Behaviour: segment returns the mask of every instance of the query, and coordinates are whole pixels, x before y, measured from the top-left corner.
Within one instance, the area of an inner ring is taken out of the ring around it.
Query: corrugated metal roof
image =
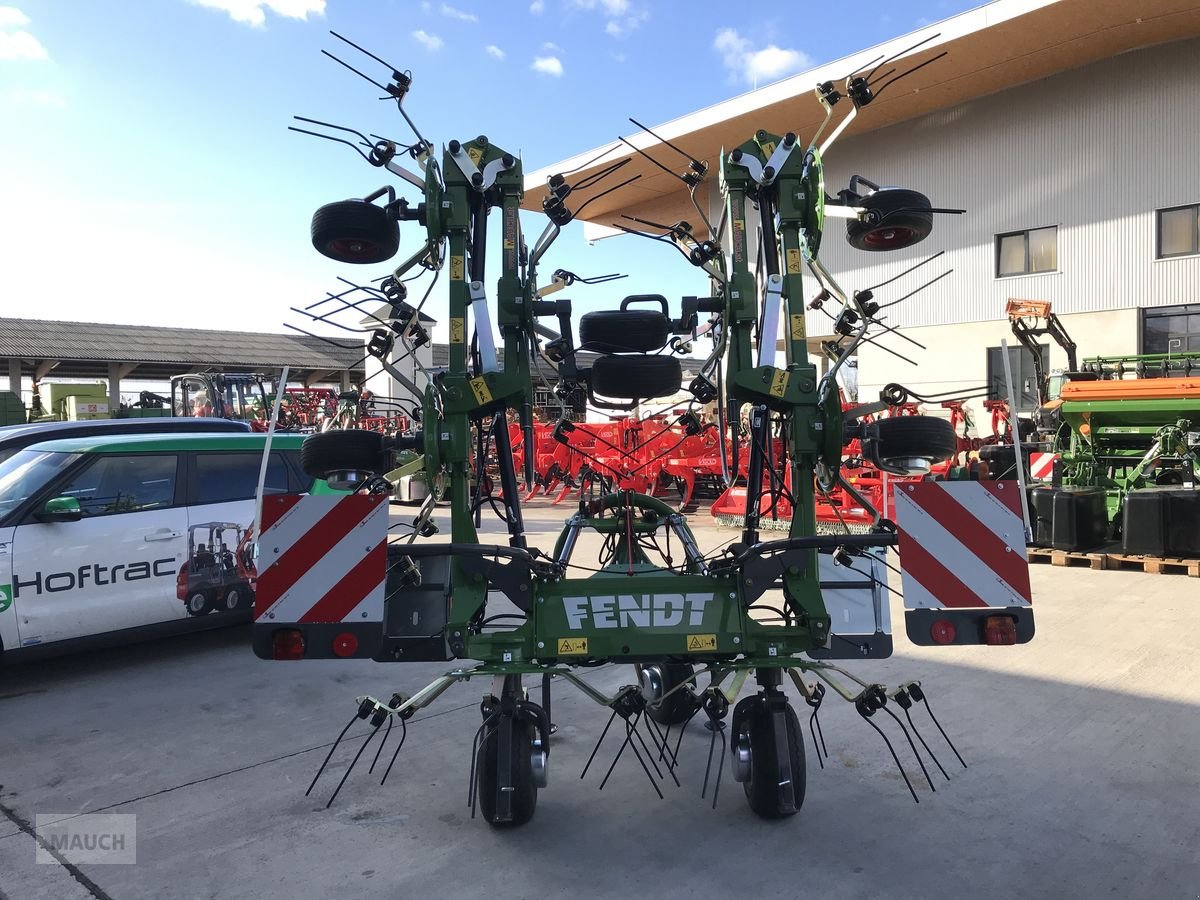
[[[319,339],[297,334],[254,333],[185,328],[7,318],[0,317],[0,359],[15,358],[26,360],[90,360],[127,363],[180,365],[200,369],[251,370],[280,368],[285,365],[308,370],[338,370],[361,367],[366,347],[347,341],[338,340],[345,348],[326,343]]]

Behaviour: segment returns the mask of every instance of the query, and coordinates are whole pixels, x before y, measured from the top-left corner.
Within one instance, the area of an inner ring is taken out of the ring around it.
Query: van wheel
[[[194,591],[189,596],[186,604],[188,613],[193,616],[201,616],[205,615],[211,611],[213,605],[212,600],[207,592],[201,591]]]

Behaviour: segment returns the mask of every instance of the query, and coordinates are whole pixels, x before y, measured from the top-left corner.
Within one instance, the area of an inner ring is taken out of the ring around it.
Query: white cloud
[[[623,38],[639,27],[649,16],[648,11],[635,8],[631,0],[569,0],[570,5],[577,9],[600,12],[606,19],[605,31],[610,37]]]
[[[600,9],[610,16],[614,17],[623,15],[629,10],[631,5],[630,0],[571,0],[571,5],[577,8],[589,10]]]
[[[440,11],[443,16],[471,23],[478,23],[478,17],[476,14],[458,9],[452,6],[445,4],[441,4]]]
[[[729,72],[731,81],[745,83],[756,87],[759,82],[771,81],[802,70],[812,65],[811,59],[805,54],[797,50],[780,48],[772,43],[756,49],[749,39],[741,36],[736,29],[726,28],[718,31],[712,46],[721,55],[723,63]]]
[[[629,15],[618,18],[609,19],[606,24],[605,31],[609,36],[619,39],[625,37],[640,26],[649,16],[648,11],[638,11]]]
[[[543,52],[552,54],[563,52],[561,47],[552,42],[544,42],[541,47]]]
[[[37,60],[46,60],[50,57],[44,46],[30,33],[23,31],[14,32],[0,32],[0,61]]]
[[[20,10],[14,7],[5,7],[0,7],[0,28],[10,28],[24,26],[30,24],[28,17]]]
[[[504,61],[506,54],[502,49],[495,45],[488,45],[484,48],[487,55],[497,60]]]
[[[529,7],[530,14],[537,16],[543,14],[545,7],[544,0],[533,0]]]
[[[261,27],[265,25],[266,16],[265,11],[269,10],[277,16],[305,21],[310,14],[321,16],[325,13],[326,0],[190,0],[196,5],[225,12],[236,22],[247,24],[253,27]]]
[[[27,31],[21,30],[0,30],[0,61],[49,60],[49,54],[37,38]],[[18,29],[30,24],[30,20],[21,10],[14,7],[0,6],[0,29]]]
[[[14,87],[0,93],[0,106],[12,106],[64,108],[67,104],[67,100],[64,95],[53,90],[20,88]]]
[[[563,73],[563,67],[561,62],[556,56],[548,56],[546,57],[536,57],[533,62],[531,68],[536,72],[554,77],[561,77]]]
[[[417,30],[412,32],[412,37],[424,46],[429,52],[435,52],[444,46],[444,41],[439,37],[433,34],[428,33],[423,30]]]

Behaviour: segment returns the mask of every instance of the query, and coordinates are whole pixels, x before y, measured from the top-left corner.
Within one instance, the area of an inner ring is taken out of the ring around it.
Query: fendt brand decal
[[[63,592],[85,587],[89,581],[99,586],[143,580],[155,577],[174,577],[179,566],[173,556],[148,562],[142,561],[107,566],[96,564],[80,565],[77,570],[44,574],[38,570],[31,579],[23,580],[14,571],[13,598],[20,598],[23,587],[28,594],[30,588],[34,594]]]
[[[583,596],[563,598],[564,610],[570,629],[581,630],[587,622],[595,629],[610,629],[634,627],[673,627],[683,625],[686,612],[688,626],[700,626],[703,622],[705,607],[716,597],[712,592],[704,593],[661,593],[634,595]]]

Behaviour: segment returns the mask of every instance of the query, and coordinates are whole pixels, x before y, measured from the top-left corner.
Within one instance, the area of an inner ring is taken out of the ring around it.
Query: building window
[[[1040,228],[998,235],[996,239],[996,277],[1007,277],[1019,275],[1052,272],[1058,270],[1057,255],[1057,226]]]
[[[1149,354],[1174,354],[1200,351],[1200,303],[1143,309],[1142,352]]]
[[[1012,346],[1007,348],[1018,412],[1031,412],[1040,406],[1040,392],[1037,380],[1035,363],[1032,353],[1024,347]],[[987,348],[987,379],[990,399],[1009,399],[1005,381],[1004,358],[1004,349],[1000,347]],[[1049,374],[1049,346],[1044,344],[1038,344],[1043,375]]]
[[[1200,254],[1200,204],[1157,210],[1157,258],[1161,259]]]

